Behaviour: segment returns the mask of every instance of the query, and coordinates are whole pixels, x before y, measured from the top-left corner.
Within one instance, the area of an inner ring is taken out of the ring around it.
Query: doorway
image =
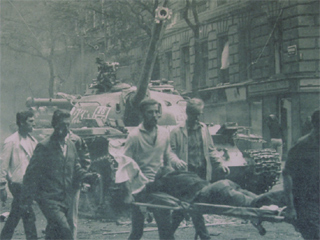
[[[281,99],[280,110],[280,122],[283,130],[283,134],[285,139],[285,143],[283,149],[284,156],[286,156],[287,151],[291,148],[292,144],[292,103],[290,98],[283,98]]]

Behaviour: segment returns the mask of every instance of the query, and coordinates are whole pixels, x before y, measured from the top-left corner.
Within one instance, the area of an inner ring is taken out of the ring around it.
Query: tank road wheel
[[[80,212],[92,217],[99,218],[103,218],[113,216],[110,213],[111,210],[108,198],[109,198],[110,194],[110,187],[113,185],[116,168],[116,162],[114,158],[108,153],[108,140],[102,137],[97,137],[88,145],[92,161],[90,168],[90,171],[99,173],[101,177],[98,183],[92,186],[86,190],[82,192],[82,205],[78,207]]]
[[[79,214],[80,214],[87,217],[94,218],[98,218],[100,213],[101,213],[100,209],[102,208],[104,202],[103,181],[101,177],[94,185],[84,184],[81,190],[80,200],[79,207]]]

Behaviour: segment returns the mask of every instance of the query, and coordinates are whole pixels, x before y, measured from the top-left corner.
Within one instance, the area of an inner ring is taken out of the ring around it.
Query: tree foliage
[[[17,53],[24,54],[41,59],[47,64],[48,70],[48,87],[49,97],[54,97],[55,86],[55,82],[64,81],[68,81],[73,64],[76,60],[72,57],[81,58],[87,51],[96,51],[96,47],[102,52],[108,56],[117,56],[116,61],[124,62],[120,64],[129,64],[130,60],[130,50],[139,47],[145,47],[152,34],[152,25],[154,17],[154,10],[158,5],[158,0],[153,1],[147,0],[138,0],[134,1],[130,0],[112,0],[60,1],[48,0],[44,1],[34,0],[29,1],[9,0],[5,0],[2,7],[6,9],[7,14],[1,14],[2,31],[1,40],[1,46],[9,49]],[[86,77],[84,73],[80,78]],[[85,79],[79,79],[80,82]]]
[[[1,14],[2,29],[1,42],[1,46],[18,53],[25,54],[41,59],[47,63],[49,75],[48,85],[49,97],[53,97],[54,93],[54,83],[59,74],[61,66],[67,67],[71,65],[65,64],[60,64],[67,60],[65,59],[59,58],[59,64],[57,64],[57,56],[63,55],[67,56],[70,42],[70,33],[74,32],[74,22],[68,21],[61,14],[60,1],[17,1],[9,0],[6,4],[7,9],[7,14]],[[62,75],[60,78],[64,78]]]
[[[106,0],[102,3],[96,1],[88,2],[86,6],[87,10],[96,12],[96,16],[100,15],[101,17],[99,27],[92,29],[91,34],[95,35],[102,34],[107,42],[107,53],[110,55],[116,55],[118,56],[125,53],[129,53],[132,49],[143,46],[150,40],[152,33],[152,26],[154,19],[154,12],[155,8],[158,4],[158,1],[142,0],[138,0],[134,1],[130,0]],[[125,54],[126,58],[130,56]]]

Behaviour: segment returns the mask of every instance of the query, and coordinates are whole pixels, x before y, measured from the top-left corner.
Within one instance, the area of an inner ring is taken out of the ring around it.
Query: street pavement
[[[205,215],[206,223],[212,239],[231,240],[257,240],[261,239],[300,240],[302,239],[301,235],[288,223],[276,223],[264,222],[263,225],[267,232],[265,236],[260,236],[258,230],[249,222],[237,218],[215,215]],[[78,239],[91,240],[101,240],[105,239],[116,240],[122,240],[128,238],[131,227],[130,219],[128,219],[120,224],[114,221],[109,221],[107,219],[92,219],[81,216],[79,217],[78,232]],[[193,240],[195,232],[191,221],[184,221],[176,232],[175,236],[177,240]],[[34,206],[37,219],[37,227],[39,239],[44,239],[44,235],[43,231],[46,225],[46,221],[44,217],[36,204]],[[150,223],[146,223],[143,240],[159,239],[155,222],[154,221]],[[21,220],[15,231],[14,238],[12,239],[25,239],[22,222]],[[282,190],[282,176],[278,183],[273,187],[271,191]],[[1,213],[9,211],[10,207],[11,199],[9,199],[5,207],[1,207]],[[2,229],[4,222],[0,222],[0,229]]]

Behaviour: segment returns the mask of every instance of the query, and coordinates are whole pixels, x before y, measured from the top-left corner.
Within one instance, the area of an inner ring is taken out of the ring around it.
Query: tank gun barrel
[[[69,100],[65,99],[61,99],[43,98],[36,98],[28,97],[26,101],[26,106],[30,108],[31,107],[51,106],[55,106],[59,108],[67,109],[71,109],[73,106]]]
[[[154,10],[155,16],[155,22],[152,29],[152,34],[146,55],[141,73],[139,79],[137,87],[137,91],[129,97],[127,103],[125,111],[124,122],[126,126],[137,126],[139,123],[139,112],[138,107],[141,101],[146,97],[151,75],[153,69],[157,54],[157,49],[159,44],[159,40],[161,39],[163,32],[163,26],[165,21],[170,18],[171,12],[166,6],[169,0],[164,0],[162,6],[158,6],[158,8]]]
[[[152,34],[148,49],[142,70],[137,87],[137,91],[133,100],[133,105],[137,106],[143,100],[146,95],[147,90],[153,68],[157,54],[156,53],[159,42],[162,36],[164,21],[170,17],[169,9],[165,8],[168,1],[164,1],[163,6],[155,9],[155,24],[153,25]]]

